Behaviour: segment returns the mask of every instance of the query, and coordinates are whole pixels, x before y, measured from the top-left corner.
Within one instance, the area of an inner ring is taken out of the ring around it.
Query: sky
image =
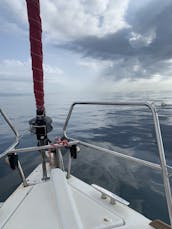
[[[59,91],[107,91],[111,92],[116,91],[144,91],[149,90],[158,91],[171,90],[172,84],[172,0],[82,0],[40,0],[41,14],[43,30],[44,75],[45,79],[45,90],[49,93]],[[0,0],[0,93],[8,94],[9,93],[32,93],[32,78],[28,26],[26,6],[25,0]]]

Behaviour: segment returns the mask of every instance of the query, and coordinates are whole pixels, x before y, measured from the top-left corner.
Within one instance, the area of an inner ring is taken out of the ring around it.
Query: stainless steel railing
[[[0,113],[10,128],[14,134],[15,136],[15,140],[4,152],[0,154],[0,159],[10,151],[16,147],[19,143],[19,134],[15,127],[12,123],[8,117],[2,110],[3,109],[0,109]]]
[[[121,158],[141,164],[150,168],[160,170],[162,173],[166,199],[167,201],[168,211],[171,225],[172,227],[172,198],[170,186],[169,177],[172,175],[168,173],[168,169],[172,170],[172,166],[167,166],[165,156],[163,144],[160,127],[158,116],[156,109],[154,105],[149,103],[143,103],[137,102],[133,103],[127,102],[118,102],[114,103],[110,102],[111,103],[105,102],[76,102],[71,105],[64,125],[63,132],[64,137],[71,140],[68,145],[69,147],[75,144],[78,144],[94,149],[111,154],[117,157]],[[155,163],[154,163],[134,157],[117,152],[101,147],[88,143],[70,138],[67,135],[67,130],[68,124],[72,114],[73,109],[77,105],[96,105],[119,106],[126,106],[145,107],[149,108],[152,114],[154,124],[156,139],[156,143],[157,143],[160,160],[160,165]],[[37,151],[43,150],[54,149],[58,149],[66,147],[60,144],[55,144],[43,146],[30,147],[26,148],[15,149],[15,148],[19,142],[19,135],[17,131],[11,122],[2,110],[0,108],[0,112],[14,133],[16,138],[15,142],[4,152],[0,155],[0,159],[11,153],[17,153]],[[72,158],[69,153],[69,160],[67,176],[68,178],[70,177],[71,163]],[[21,175],[24,185],[26,186],[25,182],[26,180],[22,169],[19,165],[20,172],[24,176]]]
[[[151,112],[154,124],[155,133],[158,150],[160,161],[160,165],[155,163],[154,163],[144,160],[130,156],[117,152],[110,150],[91,144],[81,141],[79,141],[80,144],[84,146],[89,147],[93,149],[99,150],[103,152],[109,153],[120,158],[121,158],[135,162],[151,168],[161,170],[162,174],[165,192],[170,222],[170,223],[172,227],[172,197],[169,179],[170,175],[168,172],[168,168],[172,170],[172,167],[168,166],[167,167],[166,160],[164,150],[159,121],[158,115],[156,109],[154,105],[149,103],[131,102],[76,102],[71,105],[63,128],[63,134],[65,138],[75,140],[73,139],[68,137],[67,134],[67,127],[72,114],[73,108],[77,105],[96,105],[117,106],[128,106],[141,107],[145,107],[149,108],[150,112]],[[67,170],[70,171],[70,168]]]
[[[0,154],[0,159],[8,155],[10,151],[14,150],[15,148],[19,143],[19,134],[15,127],[12,123],[8,117],[2,110],[3,109],[0,109],[0,113],[10,128],[14,134],[15,136],[15,140],[4,152]],[[17,164],[19,174],[22,180],[24,186],[27,186],[27,182],[22,168],[20,161],[18,159],[18,166]]]

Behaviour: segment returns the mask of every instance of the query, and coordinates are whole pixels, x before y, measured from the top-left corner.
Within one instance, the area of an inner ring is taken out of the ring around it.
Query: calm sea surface
[[[159,163],[159,160],[151,116],[148,110],[136,107],[134,108],[129,107],[120,109],[119,107],[107,106],[78,106],[75,109],[69,124],[68,133],[69,136],[75,138],[124,153],[124,154],[133,155],[140,158]],[[159,218],[168,222],[168,216],[161,175],[160,172],[129,162],[101,152],[92,150],[82,147],[77,159],[72,163],[72,173],[89,184],[95,183],[117,194],[131,202],[130,206],[151,219]],[[51,139],[62,134],[62,129],[70,104],[75,101],[104,101],[108,102],[117,101],[152,101],[158,106],[158,110],[167,162],[170,165],[172,165],[172,111],[171,106],[166,106],[160,107],[161,103],[172,104],[172,94],[166,92],[162,93],[139,93],[90,94],[84,95],[83,93],[77,94],[70,93],[65,95],[61,93],[47,95],[46,102],[47,115],[52,117],[54,129],[49,135]],[[35,116],[34,98],[30,95],[26,95],[8,94],[9,95],[0,94],[0,106],[8,115],[17,128],[22,137],[19,147],[33,146],[36,145],[35,136],[29,133],[29,128],[28,121]],[[16,188],[20,184],[20,179],[16,171],[12,171],[2,159],[0,162],[0,202],[4,201]],[[40,163],[40,156],[38,152],[19,154],[26,176]],[[8,147],[14,139],[13,136],[3,120],[0,117],[0,153]]]

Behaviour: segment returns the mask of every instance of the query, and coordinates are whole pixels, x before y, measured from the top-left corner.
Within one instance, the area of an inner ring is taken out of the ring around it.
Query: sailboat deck
[[[104,200],[100,198],[100,193],[90,186],[74,177],[72,177],[67,181],[65,177],[65,173],[56,168],[53,172],[59,181],[59,183],[53,184],[57,180],[51,177],[51,179],[45,182],[41,181],[40,177],[41,171],[40,165],[29,177],[29,182],[34,184],[24,188],[21,186],[13,193],[0,209],[0,228],[8,229],[11,228],[25,229],[30,228],[54,228],[58,229],[68,228],[72,229],[81,228],[89,229],[96,228],[106,229],[110,228],[137,229],[152,229],[149,225],[150,221],[146,218],[123,204],[117,203],[114,205],[110,204],[108,199]],[[67,191],[64,190],[65,185],[61,186],[60,187],[60,182],[66,182],[67,187]],[[56,193],[55,186],[58,186],[58,193]]]

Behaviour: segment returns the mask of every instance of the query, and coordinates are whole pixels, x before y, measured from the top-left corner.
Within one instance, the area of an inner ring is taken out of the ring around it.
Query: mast
[[[40,5],[39,0],[26,0],[28,17],[29,27],[30,48],[32,64],[33,80],[34,93],[35,97],[36,105],[36,117],[30,120],[29,123],[31,126],[31,132],[37,135],[38,145],[39,146],[47,145],[50,141],[48,138],[47,133],[51,131],[52,130],[52,126],[51,125],[52,121],[50,117],[46,116],[45,112],[44,101],[44,92],[43,69],[43,63],[42,40],[42,27],[40,13]],[[43,174],[43,178],[44,180],[48,179],[46,169],[46,158],[45,151],[41,150],[42,159]]]

